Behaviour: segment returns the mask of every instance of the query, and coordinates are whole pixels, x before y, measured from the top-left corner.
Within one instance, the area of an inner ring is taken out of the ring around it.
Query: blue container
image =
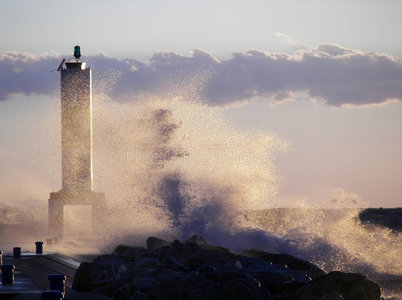
[[[61,291],[55,290],[50,290],[41,293],[41,299],[46,300],[62,300],[63,298],[63,293]]]
[[[5,285],[12,285],[14,282],[14,274],[15,266],[11,264],[4,264],[1,266],[2,280],[2,284]]]
[[[21,256],[21,247],[14,247],[13,250],[13,257],[16,258],[20,258]]]
[[[64,298],[65,292],[65,287],[66,275],[62,274],[50,274],[49,273],[48,278],[50,282],[50,286],[49,290],[56,290],[62,292]]]
[[[36,254],[38,255],[43,254],[43,242],[39,241],[37,242],[35,242],[36,248]]]

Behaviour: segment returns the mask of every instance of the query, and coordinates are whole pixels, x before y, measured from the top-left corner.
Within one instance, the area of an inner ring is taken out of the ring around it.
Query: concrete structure
[[[66,62],[63,60],[58,69],[61,73],[61,104],[62,172],[62,189],[58,192],[54,193],[50,193],[49,204],[49,229],[53,237],[58,236],[63,236],[64,230],[64,205],[91,205],[92,230],[99,230],[103,225],[104,219],[106,216],[106,200],[103,193],[97,193],[93,191],[92,143],[92,78],[91,69],[86,66],[86,63],[80,60],[80,47],[75,45],[74,58]]]

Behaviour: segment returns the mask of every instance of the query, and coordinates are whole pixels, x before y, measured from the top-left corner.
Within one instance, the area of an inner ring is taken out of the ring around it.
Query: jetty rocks
[[[92,291],[101,293],[117,299],[133,299],[137,300],[156,299],[180,300],[185,299],[197,300],[240,299],[282,299],[286,300],[301,299],[333,300],[337,299],[370,300],[379,300],[381,295],[379,286],[359,274],[353,273],[334,272],[326,273],[314,265],[286,254],[274,254],[252,249],[243,251],[242,255],[234,254],[224,247],[208,245],[201,236],[195,235],[183,242],[177,240],[170,242],[154,237],[147,238],[147,248],[119,245],[112,254],[99,256],[91,263],[85,262],[80,265],[74,277],[73,288],[78,291]]]
[[[394,232],[402,232],[402,208],[368,208],[360,212],[358,216],[362,224],[368,226],[372,225],[385,227],[390,229]]]

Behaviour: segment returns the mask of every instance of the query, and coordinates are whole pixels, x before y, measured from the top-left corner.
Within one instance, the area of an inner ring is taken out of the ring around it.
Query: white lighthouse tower
[[[61,73],[61,121],[62,183],[62,187],[60,191],[55,193],[50,193],[49,204],[49,225],[50,233],[54,236],[63,236],[64,232],[64,205],[91,205],[91,210],[92,224],[93,230],[97,230],[101,228],[106,216],[106,200],[103,193],[97,193],[93,191],[92,143],[92,76],[91,69],[86,66],[86,63],[80,60],[81,55],[79,46],[75,46],[74,51],[74,57],[68,61],[63,60],[58,69]]]
[[[66,68],[61,70],[61,125],[62,133],[62,191],[77,192],[93,192],[92,156],[92,74],[91,69],[86,67],[86,63],[80,60],[80,48],[76,45],[74,53],[74,58],[65,63]]]

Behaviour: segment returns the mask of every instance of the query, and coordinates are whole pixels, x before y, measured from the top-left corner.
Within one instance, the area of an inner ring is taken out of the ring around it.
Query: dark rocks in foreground
[[[367,208],[359,213],[359,218],[362,223],[368,225],[374,225],[386,227],[394,231],[398,232],[402,232],[402,208]]]
[[[380,289],[378,285],[368,280],[363,275],[352,273],[332,272],[327,274],[317,267],[310,263],[285,254],[272,254],[252,249],[243,251],[243,255],[235,255],[226,248],[208,245],[202,237],[195,235],[183,243],[177,240],[171,243],[152,237],[147,240],[147,249],[140,247],[118,246],[113,254],[99,256],[91,263],[82,263],[74,276],[73,289],[80,291],[96,291],[117,299],[173,299],[177,300],[186,299],[198,300],[205,299],[289,299],[327,299],[380,300]]]

